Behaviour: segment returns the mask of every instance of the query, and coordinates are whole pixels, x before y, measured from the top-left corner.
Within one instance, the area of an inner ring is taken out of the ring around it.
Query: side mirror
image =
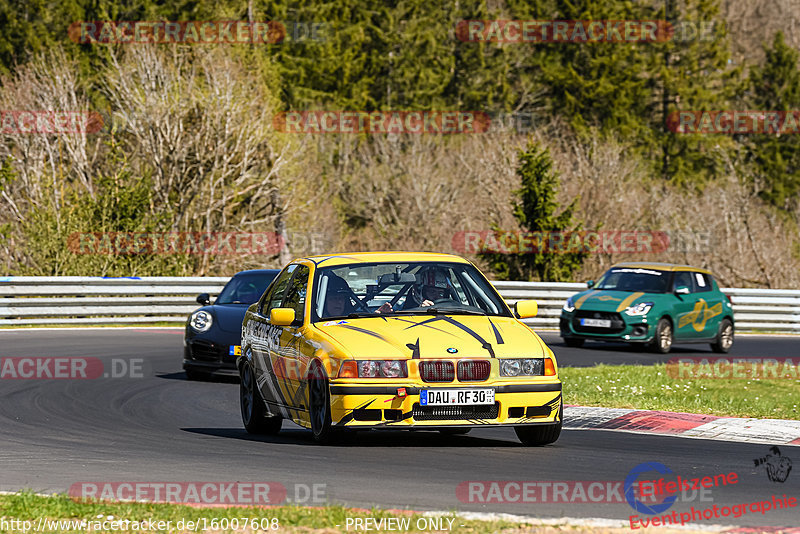
[[[594,287],[595,283],[595,281],[593,280],[589,280],[586,282],[587,288],[591,288]]]
[[[207,293],[202,293],[197,296],[196,301],[198,303],[204,306],[210,304],[210,295]]]
[[[689,288],[685,286],[677,286],[675,290],[675,294],[682,295],[689,294]]]
[[[520,319],[532,318],[536,316],[538,312],[538,306],[536,300],[522,300],[515,303],[515,309],[516,313]]]
[[[270,312],[270,323],[275,326],[291,326],[295,319],[295,310],[291,308],[273,308]]]

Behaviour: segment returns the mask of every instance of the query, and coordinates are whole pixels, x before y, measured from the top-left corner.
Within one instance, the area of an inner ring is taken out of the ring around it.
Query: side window
[[[674,290],[681,286],[684,286],[688,288],[690,293],[694,292],[695,288],[693,280],[693,273],[686,271],[678,271],[675,276],[674,283]]]
[[[295,320],[298,324],[303,322],[304,316],[306,298],[310,269],[306,266],[299,264],[291,281],[288,285],[287,293],[280,307],[295,309]]]
[[[268,295],[266,295],[262,303],[260,313],[265,316],[269,317],[269,311],[273,308],[280,307],[286,288],[293,272],[298,265],[290,265],[279,274],[271,290]]]
[[[697,293],[698,292],[706,292],[712,290],[712,283],[710,277],[706,274],[694,272],[693,274]]]

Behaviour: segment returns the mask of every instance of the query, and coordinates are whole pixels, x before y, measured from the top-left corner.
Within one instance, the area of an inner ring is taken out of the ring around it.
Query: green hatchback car
[[[734,317],[730,299],[722,293],[712,274],[707,270],[684,265],[630,262],[613,265],[597,282],[587,281],[588,289],[568,298],[562,309],[560,321],[560,334],[567,346],[580,347],[587,340],[635,343],[645,345],[660,353],[668,353],[673,343],[709,343],[714,352],[728,353],[734,341]]]

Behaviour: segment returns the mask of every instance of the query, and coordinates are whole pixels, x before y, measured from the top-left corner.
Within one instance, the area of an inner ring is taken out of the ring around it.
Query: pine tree
[[[574,230],[577,225],[572,220],[577,199],[556,215],[558,207],[557,196],[558,177],[548,150],[535,143],[530,142],[524,151],[520,151],[517,173],[521,181],[521,188],[514,192],[513,213],[523,231],[548,233],[567,232]],[[535,277],[542,281],[570,281],[574,273],[582,264],[586,252],[558,253],[553,250],[541,250],[532,253],[520,252],[507,254],[495,252],[481,254],[489,263],[491,268],[501,279],[522,280],[530,280]]]
[[[766,134],[754,135],[746,140],[749,156],[756,170],[756,179],[761,185],[760,196],[780,208],[788,208],[797,203],[797,197],[800,192],[800,140],[797,133],[782,134]],[[775,35],[771,48],[765,45],[766,59],[764,67],[753,67],[749,79],[749,104],[752,109],[766,111],[797,111],[800,107],[800,73],[799,60],[800,54],[785,43],[783,34],[779,32]]]

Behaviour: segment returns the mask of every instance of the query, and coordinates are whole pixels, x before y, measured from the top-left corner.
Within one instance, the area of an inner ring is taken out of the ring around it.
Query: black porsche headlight
[[[189,323],[193,330],[201,333],[207,331],[211,328],[213,321],[213,316],[209,313],[205,311],[201,310],[193,313],[190,319]]]

